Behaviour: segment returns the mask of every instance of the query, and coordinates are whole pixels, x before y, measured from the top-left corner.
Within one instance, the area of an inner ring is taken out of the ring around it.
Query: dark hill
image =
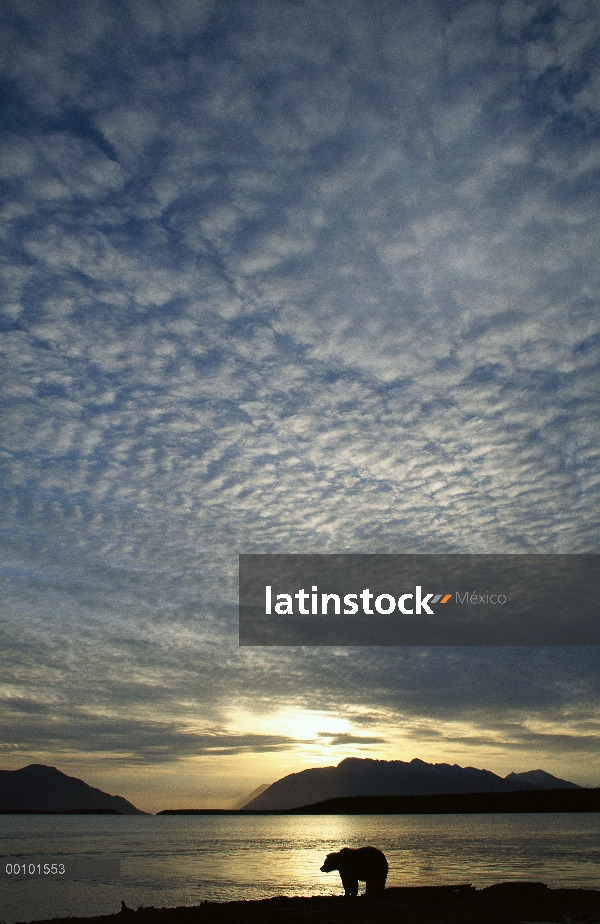
[[[555,778],[543,771],[532,771],[533,780],[522,779],[529,774],[515,774],[505,779],[487,770],[444,764],[430,764],[415,758],[411,762],[348,758],[335,767],[313,768],[289,775],[274,783],[260,795],[248,802],[244,808],[255,810],[289,809],[312,804],[328,799],[361,796],[405,796],[493,792],[512,792],[550,788],[547,779],[554,780],[554,788],[580,788],[575,784]],[[540,773],[544,776],[537,785],[535,775]]]
[[[110,795],[87,784],[82,780],[68,776],[54,767],[33,764],[14,771],[0,771],[0,812],[78,812],[102,809],[114,810],[120,814],[145,814],[122,797]]]

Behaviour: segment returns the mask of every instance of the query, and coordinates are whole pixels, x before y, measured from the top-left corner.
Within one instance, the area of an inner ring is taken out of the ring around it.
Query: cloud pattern
[[[4,638],[7,759],[30,753],[100,751],[148,763],[211,750],[292,748],[286,736],[232,733],[231,702],[295,703],[383,714],[389,734],[401,721],[424,744],[434,723],[469,718],[485,736],[555,752],[597,743],[598,666],[595,651],[239,652],[236,637],[236,567],[238,551],[597,552],[598,467],[600,102],[599,14],[593,0],[425,3],[213,2],[66,2],[59,4],[5,3],[2,268]],[[341,749],[370,733],[332,736]],[[49,714],[56,718],[49,738],[43,728]]]

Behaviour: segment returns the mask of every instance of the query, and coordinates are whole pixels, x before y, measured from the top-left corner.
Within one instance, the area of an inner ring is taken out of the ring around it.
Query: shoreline
[[[389,887],[380,898],[370,899],[360,896],[356,899],[346,899],[340,895],[307,897],[279,897],[246,901],[204,902],[199,905],[168,908],[142,907],[135,911],[122,902],[122,910],[114,914],[92,917],[69,917],[18,923],[23,924],[199,924],[278,924],[286,921],[307,924],[374,924],[398,924],[399,917],[413,924],[537,924],[600,924],[600,889],[553,889],[540,882],[515,881],[498,883],[478,890],[470,884],[454,884],[439,886]]]

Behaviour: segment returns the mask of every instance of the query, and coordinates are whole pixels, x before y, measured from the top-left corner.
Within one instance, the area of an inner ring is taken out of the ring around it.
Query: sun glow
[[[333,736],[340,734],[349,733],[353,730],[351,722],[345,718],[322,711],[314,711],[296,710],[292,708],[283,708],[267,716],[252,716],[252,726],[261,732],[265,734],[286,736],[299,744],[315,744],[324,743]]]

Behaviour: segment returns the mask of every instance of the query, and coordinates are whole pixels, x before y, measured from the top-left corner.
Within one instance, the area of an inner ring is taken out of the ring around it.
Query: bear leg
[[[344,894],[346,898],[358,897],[358,877],[346,874],[342,876],[341,873],[342,884],[344,888]]]

